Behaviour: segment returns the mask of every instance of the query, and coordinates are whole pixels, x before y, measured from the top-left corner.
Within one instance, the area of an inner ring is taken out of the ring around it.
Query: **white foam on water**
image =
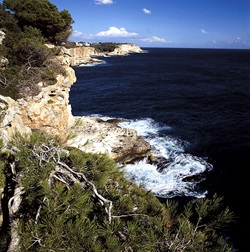
[[[134,129],[137,131],[138,135],[145,137],[152,135],[154,135],[158,133],[160,129],[160,127],[153,119],[149,118],[144,118],[146,119],[130,120],[131,121],[127,120],[126,121],[119,124],[122,127]]]
[[[161,125],[149,118],[138,120],[128,120],[119,124],[122,127],[134,129],[138,132],[138,134],[151,144],[153,154],[159,162],[164,161],[160,168],[155,164],[149,164],[146,159],[145,159],[134,164],[127,164],[124,169],[126,178],[134,182],[139,186],[143,186],[146,190],[152,191],[156,196],[163,197],[187,196],[198,197],[204,197],[207,192],[202,192],[197,190],[197,185],[204,179],[200,175],[205,172],[212,169],[212,165],[208,163],[202,158],[184,152],[187,142],[171,137],[166,134],[171,128],[165,125]],[[161,134],[164,130],[165,134]]]
[[[78,67],[94,67],[94,66],[106,64],[106,61],[102,61],[100,62],[86,63],[87,64],[84,63],[79,65]]]

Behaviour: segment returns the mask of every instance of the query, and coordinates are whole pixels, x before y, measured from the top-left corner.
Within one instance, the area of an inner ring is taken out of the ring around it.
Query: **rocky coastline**
[[[67,64],[72,67],[87,64],[97,63],[101,63],[103,60],[95,57],[105,57],[124,56],[128,56],[132,53],[146,53],[146,51],[141,49],[140,47],[134,44],[120,44],[113,50],[115,51],[107,52],[97,52],[93,47],[89,46],[84,46],[80,45],[76,47],[70,48],[61,47],[61,60],[64,61],[65,59],[65,55],[68,55],[67,60],[66,64]]]
[[[84,63],[96,62],[92,55],[98,56],[91,47],[83,47],[68,49],[62,47],[61,52],[56,58],[61,64],[65,71],[65,75],[58,75],[56,85],[46,86],[42,83],[38,83],[41,91],[38,95],[16,100],[0,95],[0,137],[3,141],[5,147],[11,138],[17,131],[21,134],[30,134],[32,130],[41,130],[50,135],[59,137],[64,142],[65,146],[72,146],[80,149],[86,152],[106,154],[115,161],[123,164],[132,162],[139,159],[150,156],[151,145],[140,137],[135,130],[121,128],[117,122],[113,121],[104,121],[99,118],[95,118],[86,116],[78,117],[72,116],[71,107],[69,103],[69,96],[70,88],[76,81],[75,73],[72,67]],[[144,52],[138,46],[127,44],[116,50],[112,55],[127,55],[132,52],[139,53]]]

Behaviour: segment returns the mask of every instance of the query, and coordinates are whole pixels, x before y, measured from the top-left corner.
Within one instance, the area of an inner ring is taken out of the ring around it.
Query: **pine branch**
[[[87,184],[87,185],[91,186],[95,196],[97,197],[102,206],[105,206],[105,211],[107,214],[109,219],[109,223],[111,223],[112,219],[111,210],[112,212],[113,202],[105,198],[100,194],[99,194],[97,189],[95,185],[87,179],[83,173],[76,172],[63,162],[59,161],[58,163],[59,167],[58,165],[55,169],[56,173],[57,172],[67,176],[72,180],[72,182],[79,184],[83,187],[85,187],[85,184],[80,181],[80,179],[75,178],[74,174],[75,175],[79,178],[82,178]],[[108,206],[107,208],[105,205],[106,203]]]

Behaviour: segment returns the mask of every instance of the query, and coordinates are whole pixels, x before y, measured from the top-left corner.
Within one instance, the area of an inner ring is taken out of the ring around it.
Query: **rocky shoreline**
[[[91,50],[86,52],[83,48],[77,48],[70,51],[62,48],[61,53],[56,59],[60,62],[64,69],[66,74],[57,76],[57,84],[50,86],[43,86],[43,83],[38,83],[42,91],[38,95],[22,99],[14,100],[9,97],[0,96],[0,137],[3,141],[5,147],[16,131],[22,134],[30,134],[32,130],[41,130],[50,135],[59,137],[66,146],[72,146],[91,153],[105,153],[118,163],[130,163],[136,160],[150,156],[150,144],[140,137],[135,130],[121,128],[116,121],[104,121],[100,119],[86,116],[78,117],[72,116],[71,107],[69,103],[69,96],[70,88],[76,81],[75,73],[72,67],[78,62],[81,57],[85,62],[93,58],[90,56]],[[126,47],[115,53],[115,55],[127,55],[129,46],[127,44]],[[138,47],[132,45],[137,51],[134,52],[143,52]]]

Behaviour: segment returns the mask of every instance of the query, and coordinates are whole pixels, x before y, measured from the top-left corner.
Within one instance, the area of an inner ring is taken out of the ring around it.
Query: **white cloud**
[[[107,37],[129,37],[136,36],[139,34],[135,33],[131,33],[125,30],[127,29],[123,28],[110,27],[109,30],[105,31],[102,31],[96,34],[96,36]]]
[[[143,12],[146,14],[151,14],[151,11],[145,8],[144,7]]]
[[[100,5],[101,4],[105,4],[103,5],[108,4],[113,4],[113,0],[95,0],[95,4]]]
[[[201,29],[200,32],[204,34],[205,34],[209,33],[204,29]]]
[[[75,30],[74,30],[72,34],[72,36],[76,37],[80,37],[84,35],[83,32]]]
[[[73,29],[73,34],[72,32],[71,37],[76,39],[79,40],[86,39],[90,40],[88,39],[93,39],[94,37],[94,35],[90,34],[86,34],[80,31],[74,30]]]
[[[169,41],[163,38],[160,38],[156,36],[152,36],[147,38],[141,39],[141,40],[145,42],[155,43],[153,42],[162,43],[167,43],[165,42],[171,43],[171,41]]]

